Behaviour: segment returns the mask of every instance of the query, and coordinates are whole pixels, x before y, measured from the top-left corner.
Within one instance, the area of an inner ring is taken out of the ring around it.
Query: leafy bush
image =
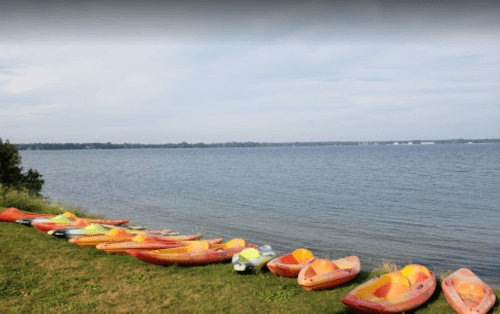
[[[41,175],[35,170],[29,169],[27,173],[22,173],[23,168],[20,167],[21,161],[21,157],[18,152],[18,148],[9,142],[8,139],[4,144],[0,137],[0,183],[3,187],[12,188],[18,190],[26,189],[31,194],[38,195],[42,189],[44,182]]]

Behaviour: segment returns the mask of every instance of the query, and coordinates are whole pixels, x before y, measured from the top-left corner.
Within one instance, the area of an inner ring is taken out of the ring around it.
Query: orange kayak
[[[124,254],[128,251],[148,251],[179,247],[188,246],[192,241],[164,239],[170,237],[153,236],[145,234],[139,234],[130,239],[113,242],[108,242],[99,244],[95,247],[111,254]],[[214,244],[222,243],[223,239],[221,237],[217,239],[213,239],[203,240],[203,241]],[[194,235],[193,237],[199,237],[199,235]]]
[[[76,218],[76,220],[72,220],[72,218],[68,218],[68,222],[32,222],[31,225],[35,227],[42,232],[48,232],[52,230],[55,230],[69,228],[82,228],[87,227],[94,223],[90,220],[85,218]],[[124,227],[110,224],[106,224],[102,222],[97,224],[109,229],[108,232],[112,228],[124,228],[128,230],[136,230],[127,228],[129,227]],[[58,217],[50,219],[54,220]]]
[[[297,249],[291,253],[286,255],[281,256],[274,259],[267,263],[268,269],[274,274],[278,276],[289,277],[289,278],[298,277],[300,270],[305,266],[311,263],[316,259],[310,251],[305,249]]]
[[[19,219],[34,218],[52,218],[56,216],[56,215],[43,214],[33,213],[28,213],[22,212],[17,209],[13,207],[6,209],[5,211],[0,213],[0,222],[14,222]]]
[[[172,265],[176,264],[181,265],[188,265],[192,266],[197,265],[201,265],[231,260],[232,256],[240,252],[244,249],[250,247],[256,248],[256,245],[248,244],[244,239],[234,239],[225,244],[212,244],[202,241],[193,241],[189,246],[183,247],[150,251],[135,251],[131,250],[126,252],[144,262],[159,265]]]
[[[359,258],[355,255],[331,261],[324,259],[317,259],[307,265],[300,270],[298,277],[298,282],[305,290],[315,290],[331,288],[352,280],[358,275],[361,269]]]
[[[143,233],[149,233],[147,234],[155,233],[159,235],[171,232],[171,229],[163,230],[130,230],[113,228],[108,232],[102,235],[86,236],[82,236],[69,239],[68,241],[76,244],[80,246],[95,246],[102,243],[118,241],[126,240],[132,238],[138,234]]]
[[[496,298],[491,288],[475,275],[473,272],[466,268],[462,268],[460,269],[443,280],[442,285],[442,289],[450,305],[460,314],[479,314],[486,313],[491,309],[495,302]]]
[[[198,235],[149,235],[153,238],[159,241],[192,241],[200,238],[201,236],[201,234],[196,234]]]
[[[129,220],[127,219],[118,220],[102,219],[85,218],[81,218],[83,219],[90,223],[94,223],[106,225],[120,225],[129,222]]]
[[[90,223],[104,224],[107,225],[120,225],[129,222],[129,220],[128,219],[116,220],[107,219],[91,218],[80,218]],[[77,216],[69,212],[67,213],[65,213],[69,219],[74,221],[75,220],[79,218]]]
[[[436,286],[436,279],[434,273],[422,265],[412,264],[407,266],[400,271],[377,277],[359,286],[353,290],[345,297],[341,301],[353,311],[357,313],[398,313],[405,312],[418,307],[424,303],[431,297],[435,290]]]
[[[130,221],[127,219],[117,220],[103,219],[85,218],[80,218],[83,219],[90,223],[94,223],[106,225],[120,225],[126,223]],[[76,216],[74,219],[76,220]]]

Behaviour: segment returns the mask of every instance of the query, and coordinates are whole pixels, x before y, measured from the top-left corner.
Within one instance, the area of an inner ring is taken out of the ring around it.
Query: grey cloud
[[[0,17],[0,28],[5,40],[12,42],[29,41],[79,42],[84,41],[105,41],[162,42],[167,41],[225,43],[231,42],[254,43],[285,41],[305,42],[326,40],[357,41],[383,41],[457,39],[478,40],[499,39],[500,21],[500,4],[496,1],[306,1],[149,1],[107,1],[6,1],[1,4]]]

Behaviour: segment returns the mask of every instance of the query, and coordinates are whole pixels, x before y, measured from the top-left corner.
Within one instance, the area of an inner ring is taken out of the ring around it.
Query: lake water
[[[269,244],[281,255],[302,247],[310,249],[315,255],[332,259],[354,254],[360,257],[363,269],[370,270],[384,259],[400,264],[421,263],[438,273],[467,266],[490,285],[500,287],[500,144],[446,144],[441,145],[390,145],[187,149],[153,149],[21,151],[23,167],[37,169],[46,181],[42,193],[52,200],[79,205],[88,210],[116,219],[127,218],[134,223],[147,225],[152,229],[170,228],[183,234],[198,233],[204,225],[205,234],[212,237],[222,236],[227,240],[238,237],[258,245]]]

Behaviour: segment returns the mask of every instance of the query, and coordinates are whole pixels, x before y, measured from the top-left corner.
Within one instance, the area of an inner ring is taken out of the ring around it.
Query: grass
[[[70,204],[66,204],[61,202],[53,203],[47,198],[41,196],[30,195],[27,190],[20,190],[8,189],[0,185],[0,207],[7,207],[5,208],[14,207],[23,211],[27,211],[36,213],[55,214],[61,214],[65,212],[70,212],[79,217],[98,218],[105,218],[95,213],[86,211],[79,206],[77,206]]]
[[[255,275],[240,275],[235,273],[230,263],[223,263],[192,267],[171,266],[167,267],[146,264],[129,255],[110,255],[94,248],[79,247],[66,241],[41,233],[37,230],[12,223],[0,223],[0,313],[259,313],[333,313],[346,314],[351,312],[340,300],[355,287],[378,275],[392,271],[397,266],[387,261],[372,272],[362,271],[355,280],[335,288],[321,291],[307,291],[299,286],[296,279],[278,277],[268,272]],[[440,279],[434,294],[426,304],[411,313],[456,313],[447,302],[440,288]],[[492,313],[500,313],[499,304],[500,290],[495,290],[497,300]]]

